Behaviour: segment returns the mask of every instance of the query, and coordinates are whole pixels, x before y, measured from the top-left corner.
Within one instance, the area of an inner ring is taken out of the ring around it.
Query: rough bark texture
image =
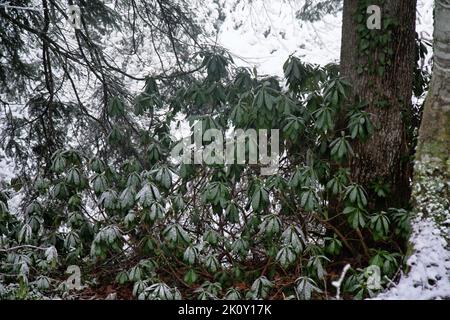
[[[417,214],[412,222],[413,232],[410,240],[411,250],[408,262],[410,269],[408,275],[402,278],[397,286],[386,293],[382,294],[379,298],[400,299],[435,299],[439,298],[450,299],[450,163],[450,0],[435,0],[434,63],[432,81],[425,105],[423,117],[419,134],[419,143],[417,148],[415,166],[412,200]]]
[[[380,6],[383,19],[387,17],[393,17],[398,21],[398,25],[392,28],[393,40],[388,46],[394,51],[391,60],[391,65],[387,66],[383,76],[371,74],[367,72],[358,73],[358,69],[369,58],[360,54],[356,19],[359,0],[344,0],[343,31],[341,55],[341,73],[352,85],[356,101],[356,95],[369,104],[366,110],[371,114],[373,123],[378,128],[368,142],[355,142],[353,146],[355,154],[350,161],[353,181],[363,185],[368,192],[372,183],[380,179],[391,186],[391,197],[387,205],[405,205],[409,200],[410,174],[408,160],[410,155],[408,149],[402,112],[410,112],[413,80],[413,69],[415,61],[415,22],[416,0],[403,0],[387,1]],[[380,107],[376,102],[382,99],[388,101],[388,106]],[[369,54],[374,59],[379,55],[381,50],[376,49]],[[373,201],[374,197],[369,193],[369,198]],[[369,32],[380,32],[380,30],[372,30]]]

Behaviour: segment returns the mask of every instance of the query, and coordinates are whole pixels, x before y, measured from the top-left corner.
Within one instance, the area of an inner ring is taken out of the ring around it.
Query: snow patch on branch
[[[1,2],[0,3],[0,8],[11,9],[24,10],[40,12],[41,10],[40,8],[36,7],[26,7],[10,5],[10,2],[8,1],[3,1]]]

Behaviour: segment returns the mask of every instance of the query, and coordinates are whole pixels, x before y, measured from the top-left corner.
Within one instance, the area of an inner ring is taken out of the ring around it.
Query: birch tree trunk
[[[450,248],[449,244],[450,234],[450,117],[450,0],[435,0],[434,60],[434,65],[432,81],[425,105],[424,113],[419,135],[419,141],[416,153],[414,180],[412,199],[416,211],[416,215],[412,223],[413,231],[411,238],[411,250],[408,262],[410,269],[407,276],[402,278],[396,288],[380,297],[385,298],[420,298],[425,299],[450,298]]]

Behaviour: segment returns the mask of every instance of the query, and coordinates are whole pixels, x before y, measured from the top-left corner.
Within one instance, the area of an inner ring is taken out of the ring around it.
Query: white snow
[[[295,12],[303,7],[305,0],[277,0],[235,1],[223,0],[219,2],[223,8],[225,19],[220,25],[217,42],[221,45],[230,50],[237,64],[249,67],[256,67],[261,74],[276,75],[282,76],[282,66],[291,54],[301,57],[307,62],[321,64],[339,61],[341,41],[342,13],[326,15],[319,21],[313,23],[301,21],[295,18]],[[431,40],[433,27],[433,0],[419,0],[417,12],[417,31],[423,38]],[[218,10],[217,4],[213,4],[207,11]],[[210,19],[216,18],[218,13],[210,15]]]
[[[442,234],[432,219],[428,219],[420,221],[413,221],[413,235],[411,241],[415,249],[415,253],[408,259],[408,266],[412,267],[407,275],[403,275],[399,283],[393,288],[379,296],[378,299],[397,300],[413,300],[422,299],[420,300],[450,298],[450,252],[447,242],[442,236]]]
[[[338,61],[340,52],[341,26],[341,14],[325,16],[322,20],[313,23],[300,21],[295,16],[296,11],[303,7],[304,1],[300,0],[292,1],[288,0],[268,1],[241,1],[236,4],[232,1],[223,1],[224,10],[226,17],[220,27],[218,38],[218,43],[228,49],[235,58],[235,62],[244,66],[256,67],[261,74],[276,75],[282,75],[282,65],[292,53],[308,62],[320,64],[326,64],[334,61]]]

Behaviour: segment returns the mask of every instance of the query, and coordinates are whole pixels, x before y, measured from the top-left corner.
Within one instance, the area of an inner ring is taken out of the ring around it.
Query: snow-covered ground
[[[450,255],[447,242],[442,236],[441,230],[438,229],[432,219],[428,219],[424,221],[416,221],[413,225],[413,236],[411,241],[414,246],[415,252],[408,260],[408,265],[411,269],[407,275],[403,275],[399,283],[389,290],[378,297],[378,299],[397,300],[421,300],[450,298]]]
[[[226,2],[225,9],[226,18],[220,27],[218,42],[231,51],[235,58],[236,62],[251,66],[256,66],[261,74],[281,75],[283,64],[291,54],[304,58],[308,62],[323,64],[339,60],[339,56],[341,36],[341,13],[334,15],[326,15],[322,20],[312,23],[300,21],[296,17],[296,12],[302,8],[304,1],[280,1],[241,1],[235,8],[231,2]]]
[[[339,61],[341,39],[342,13],[325,15],[320,21],[312,23],[298,20],[295,13],[302,8],[305,0],[283,0],[233,1],[221,0],[221,7],[225,18],[220,27],[217,42],[229,50],[235,58],[235,62],[244,66],[257,67],[259,74],[282,75],[282,65],[292,53],[308,62],[322,64]],[[417,14],[417,32],[426,39],[432,39],[433,21],[433,0],[419,0]],[[216,4],[205,10],[217,10],[216,14],[211,15],[211,18],[219,17],[218,5]]]

